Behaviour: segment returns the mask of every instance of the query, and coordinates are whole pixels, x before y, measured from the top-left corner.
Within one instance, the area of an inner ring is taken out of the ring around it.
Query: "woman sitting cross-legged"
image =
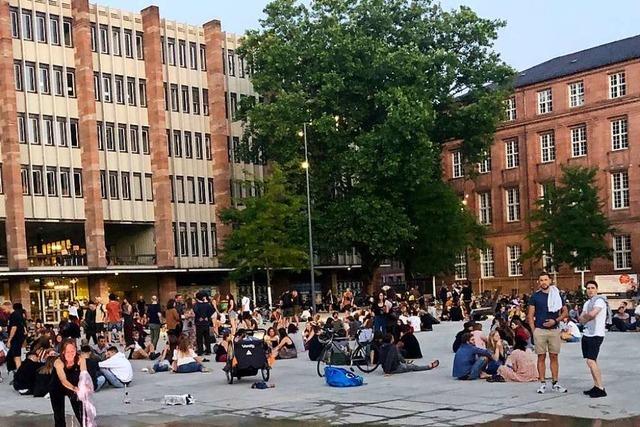
[[[210,372],[207,368],[202,365],[202,358],[196,355],[195,351],[191,348],[189,336],[181,335],[178,341],[178,345],[173,354],[173,364],[172,368],[174,373]]]
[[[506,364],[499,367],[497,373],[507,381],[514,382],[532,382],[538,380],[537,359],[535,355],[531,351],[527,350],[527,344],[524,340],[516,339],[513,352],[511,354],[507,359]]]
[[[386,375],[403,373],[408,372],[431,370],[439,366],[439,361],[435,360],[426,366],[419,366],[411,363],[407,363],[394,343],[394,338],[392,334],[388,333],[383,338],[383,344],[379,350],[380,360],[382,364],[383,370]]]
[[[297,358],[297,351],[293,340],[289,337],[285,328],[278,329],[279,341],[278,345],[273,350],[276,355],[276,359],[288,359]]]

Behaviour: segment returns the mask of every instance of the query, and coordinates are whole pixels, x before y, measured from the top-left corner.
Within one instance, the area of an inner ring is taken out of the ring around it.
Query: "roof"
[[[515,81],[515,87],[518,88],[590,70],[640,57],[640,34],[632,37],[619,40],[601,45],[577,52],[554,58],[525,70],[518,74]]]

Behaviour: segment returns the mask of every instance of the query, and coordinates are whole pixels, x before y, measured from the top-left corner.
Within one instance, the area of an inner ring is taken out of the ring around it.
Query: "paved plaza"
[[[612,333],[607,335],[600,355],[608,397],[596,400],[585,397],[581,391],[591,387],[590,377],[580,354],[580,344],[564,344],[561,355],[561,383],[570,389],[568,394],[536,394],[537,383],[521,384],[492,384],[482,381],[464,382],[451,379],[452,358],[451,343],[455,334],[461,327],[461,323],[447,323],[436,326],[434,331],[417,334],[425,358],[416,363],[426,363],[436,357],[442,362],[437,370],[384,377],[380,369],[365,376],[367,385],[350,389],[329,388],[316,373],[315,362],[309,361],[306,355],[296,360],[277,361],[270,381],[276,385],[275,389],[253,390],[249,387],[259,377],[242,379],[239,383],[228,385],[219,363],[207,363],[213,372],[206,374],[183,374],[161,373],[151,375],[139,371],[149,363],[134,361],[134,385],[130,388],[131,404],[123,405],[123,390],[105,389],[94,396],[99,416],[98,425],[148,426],[153,425],[295,425],[294,421],[303,422],[308,426],[329,424],[374,423],[389,425],[467,425],[493,421],[502,417],[538,413],[608,419],[626,418],[640,415],[640,407],[637,403],[637,389],[640,360],[640,333]],[[0,387],[0,400],[5,418],[0,418],[0,425],[47,425],[52,422],[50,403],[47,399],[20,396],[5,382]],[[163,406],[163,395],[191,393],[197,402],[189,406]]]

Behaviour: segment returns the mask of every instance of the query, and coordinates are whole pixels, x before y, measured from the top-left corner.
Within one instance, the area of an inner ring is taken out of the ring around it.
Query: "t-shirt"
[[[112,323],[116,323],[120,321],[121,319],[121,309],[120,305],[117,301],[113,300],[106,305],[107,317],[108,322]]]
[[[242,311],[245,312],[249,312],[250,310],[250,300],[247,296],[243,297],[241,301],[242,307]]]
[[[194,351],[190,348],[187,354],[180,352],[177,348],[175,351],[174,349],[173,360],[177,362],[177,366],[180,366],[197,361],[195,359],[196,355]]]
[[[568,322],[561,322],[560,326],[562,330],[569,332],[572,336],[577,338],[581,338],[582,335],[578,327],[573,321],[569,320]]]
[[[552,312],[548,312],[548,293],[542,292],[541,290],[534,293],[527,302],[535,307],[535,328],[554,329],[558,328],[558,324],[554,324],[554,325],[548,328],[543,326],[544,322],[550,319],[556,320],[559,317],[560,311]],[[562,302],[563,306],[565,302],[563,297]]]
[[[601,308],[600,312],[596,316],[595,318],[586,323],[584,329],[583,333],[585,337],[589,337],[598,336],[604,337],[606,328],[607,309],[607,305],[603,299],[599,298],[594,302],[594,308]],[[588,311],[589,300],[584,303],[583,309],[583,313],[587,313]]]
[[[147,314],[149,321],[150,324],[161,324],[159,316],[160,311],[161,313],[161,308],[160,304],[156,303],[154,304],[149,304],[147,308]]]
[[[25,336],[24,322],[24,317],[21,311],[15,310],[17,311],[13,311],[9,317],[8,326],[8,330],[10,334],[11,328],[16,327],[16,331],[15,331],[13,340],[20,343],[24,340]]]

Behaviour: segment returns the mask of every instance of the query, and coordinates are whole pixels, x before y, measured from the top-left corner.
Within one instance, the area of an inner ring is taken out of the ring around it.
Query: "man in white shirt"
[[[133,372],[131,364],[122,352],[121,354],[116,347],[112,346],[107,351],[107,359],[103,361],[99,362],[100,373],[104,376],[107,382],[115,388],[123,388],[125,384],[131,382],[133,378]]]
[[[580,341],[582,335],[577,325],[570,318],[566,318],[560,322],[561,336],[562,340],[566,342],[570,342],[571,343]]]
[[[250,302],[251,301],[249,297],[245,295],[245,296],[242,297],[241,303],[243,314],[247,313],[249,314],[251,313]]]
[[[594,381],[594,388],[583,392],[593,398],[605,397],[607,394],[602,383],[602,377],[600,369],[597,363],[597,359],[601,345],[604,339],[606,327],[607,318],[609,314],[608,303],[605,297],[598,295],[598,285],[595,281],[591,280],[586,283],[586,290],[589,300],[585,302],[582,313],[579,319],[584,326],[582,342],[582,350],[583,356],[589,368]]]

